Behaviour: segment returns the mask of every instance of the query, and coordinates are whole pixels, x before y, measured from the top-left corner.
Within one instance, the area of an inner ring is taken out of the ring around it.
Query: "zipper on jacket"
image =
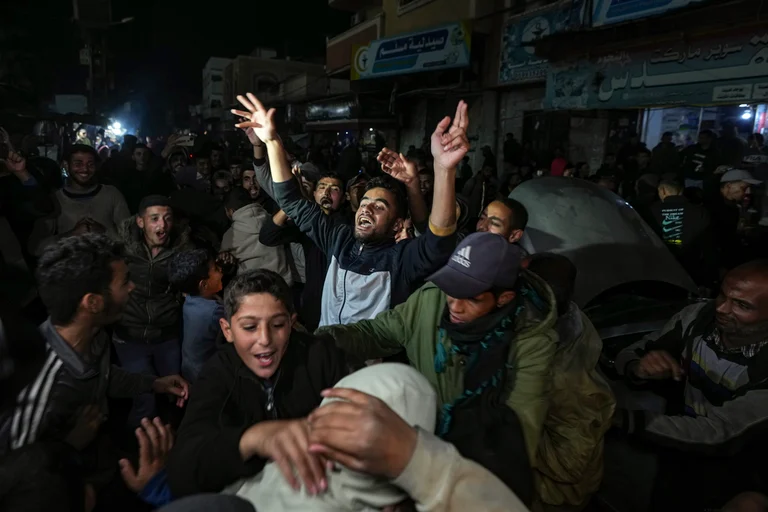
[[[148,299],[146,303],[146,308],[148,319],[144,332],[144,339],[146,344],[149,344],[149,341],[147,337],[149,325],[150,325],[152,320],[151,315],[149,303],[149,299],[151,299],[151,284],[153,264],[151,253],[150,254],[149,268],[148,279]]]
[[[342,304],[339,311],[338,318],[338,324],[343,324],[342,319],[342,314],[344,307],[346,303],[346,280],[349,269],[345,269],[344,273],[343,282],[343,297]],[[354,260],[349,264],[356,262],[362,252],[364,248],[364,244],[361,244],[358,252]]]
[[[267,403],[266,407],[267,411],[271,415],[274,420],[278,419],[274,396],[276,387],[280,377],[281,372],[278,369],[278,373],[274,383],[269,388],[267,392]]]

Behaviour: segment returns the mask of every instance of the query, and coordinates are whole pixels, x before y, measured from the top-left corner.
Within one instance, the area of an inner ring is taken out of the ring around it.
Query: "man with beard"
[[[238,95],[238,100],[248,111],[232,111],[237,115],[250,120],[237,126],[243,128],[251,127],[267,149],[277,202],[298,227],[312,239],[330,260],[323,290],[320,326],[351,322],[372,318],[379,313],[405,301],[427,276],[446,262],[455,246],[456,217],[455,180],[456,168],[470,147],[465,133],[468,123],[466,102],[460,102],[451,128],[451,118],[447,117],[440,121],[431,139],[435,170],[434,201],[428,228],[424,235],[408,242],[396,243],[395,238],[407,216],[407,204],[401,185],[390,179],[374,179],[369,182],[356,214],[354,227],[333,222],[323,212],[322,206],[303,198],[293,177],[273,121],[274,109],[266,110],[256,97],[249,93],[247,98]],[[412,182],[416,176],[405,178]],[[338,193],[342,194],[343,181]]]
[[[39,220],[30,238],[30,250],[33,254],[40,255],[46,247],[60,238],[92,232],[104,233],[114,239],[118,238],[118,225],[130,215],[126,201],[118,189],[113,186],[98,184],[96,178],[96,170],[98,157],[94,147],[83,145],[73,145],[62,165],[67,171],[68,177],[63,188],[57,191],[54,195],[56,201],[55,216]]]
[[[301,288],[298,307],[302,324],[313,331],[320,323],[321,301],[317,299],[322,296],[323,285],[325,281],[328,265],[328,261],[325,253],[318,244],[291,221],[283,210],[279,210],[272,218],[265,221],[260,232],[259,243],[269,247],[281,247],[291,243],[293,262],[298,274],[293,281],[304,281],[304,287]],[[302,187],[304,196],[319,205],[323,213],[334,223],[347,223],[346,217],[342,210],[345,198],[342,192],[343,182],[340,176],[333,173],[322,175],[313,192]],[[300,244],[300,252],[294,251],[295,244]],[[303,265],[304,275],[299,271],[301,262]],[[297,179],[303,179],[299,175]]]
[[[120,235],[125,247],[126,259],[132,278],[136,284],[130,295],[124,312],[114,328],[113,340],[117,355],[123,368],[134,373],[152,373],[164,376],[178,374],[180,370],[181,297],[179,293],[171,289],[167,271],[168,262],[175,254],[190,249],[189,228],[175,224],[173,211],[167,198],[160,196],[147,196],[140,202],[138,215],[126,219],[120,227]],[[135,399],[128,425],[136,427],[141,418],[155,415],[155,401],[153,395],[145,394]]]
[[[655,389],[664,391],[668,399],[665,412],[618,409],[613,424],[637,438],[659,457],[654,461],[655,471],[650,471],[636,460],[623,459],[648,477],[655,472],[656,479],[651,510],[699,510],[711,507],[717,508],[739,492],[754,490],[753,482],[764,462],[763,437],[768,429],[768,340],[768,260],[757,260],[738,267],[727,274],[716,300],[696,303],[677,313],[661,331],[650,335],[620,352],[615,361],[616,370],[635,384],[656,384]],[[606,475],[618,473],[610,469],[608,451],[606,447]],[[650,485],[632,482],[639,489],[651,489]],[[618,485],[616,489],[624,494],[626,486]]]
[[[41,257],[37,272],[40,295],[51,316],[39,327],[45,342],[45,361],[32,382],[18,394],[12,414],[2,417],[4,421],[0,426],[0,453],[25,447],[37,442],[63,442],[79,453],[75,459],[85,481],[96,492],[117,476],[118,457],[110,445],[108,433],[100,427],[109,414],[108,398],[132,398],[144,392],[172,394],[180,407],[188,397],[188,384],[177,374],[160,379],[150,374],[130,373],[110,363],[109,337],[103,328],[118,319],[134,287],[121,245],[102,234],[87,234],[61,240],[49,247]]]

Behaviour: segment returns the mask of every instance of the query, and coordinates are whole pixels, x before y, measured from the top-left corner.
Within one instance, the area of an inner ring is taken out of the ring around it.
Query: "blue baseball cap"
[[[445,266],[427,278],[449,296],[460,299],[471,298],[493,289],[510,290],[514,288],[525,255],[524,251],[515,245],[510,243],[502,236],[486,232],[471,234],[461,241]]]

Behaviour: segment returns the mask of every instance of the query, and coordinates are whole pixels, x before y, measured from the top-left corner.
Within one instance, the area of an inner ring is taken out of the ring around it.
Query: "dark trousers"
[[[179,374],[181,361],[181,348],[178,340],[172,340],[156,344],[147,344],[127,342],[113,335],[113,342],[121,367],[130,373],[140,373],[154,375],[160,377]],[[138,427],[142,418],[153,418],[157,412],[154,394],[146,393],[136,398],[128,418],[128,426],[132,428]]]

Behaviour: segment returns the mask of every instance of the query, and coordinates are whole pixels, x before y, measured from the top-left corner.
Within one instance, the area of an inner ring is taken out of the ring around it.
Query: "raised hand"
[[[153,384],[153,392],[160,394],[166,394],[176,398],[176,403],[177,407],[182,408],[189,397],[189,385],[180,375],[172,375],[170,376],[162,377],[155,380]]]
[[[7,159],[1,160],[0,158],[0,162],[4,162],[6,167],[8,171],[18,176],[25,173],[26,169],[26,159],[20,154],[16,152],[11,149],[8,155]]]
[[[139,444],[139,458],[137,471],[127,459],[121,459],[119,463],[121,474],[128,488],[139,494],[149,481],[165,467],[167,457],[174,443],[174,437],[170,425],[163,425],[159,418],[155,418],[153,422],[145,418],[141,422],[142,426],[136,429],[135,434]]]
[[[259,100],[251,93],[247,93],[245,97],[241,95],[237,95],[237,99],[247,110],[248,112],[234,109],[230,111],[235,115],[249,120],[235,125],[235,126],[242,129],[253,128],[253,132],[262,142],[267,143],[277,138],[277,131],[274,122],[275,108],[267,110]]]
[[[253,146],[260,146],[264,144],[255,133],[253,127],[245,128],[243,130],[249,141]]]
[[[469,143],[466,132],[468,127],[468,105],[462,100],[458,104],[455,116],[451,125],[451,118],[446,116],[437,126],[431,138],[431,150],[434,160],[434,166],[436,170],[441,169],[455,169],[469,150]]]
[[[415,183],[418,179],[418,169],[416,163],[408,160],[405,156],[387,148],[383,148],[377,157],[383,171],[407,186]]]

